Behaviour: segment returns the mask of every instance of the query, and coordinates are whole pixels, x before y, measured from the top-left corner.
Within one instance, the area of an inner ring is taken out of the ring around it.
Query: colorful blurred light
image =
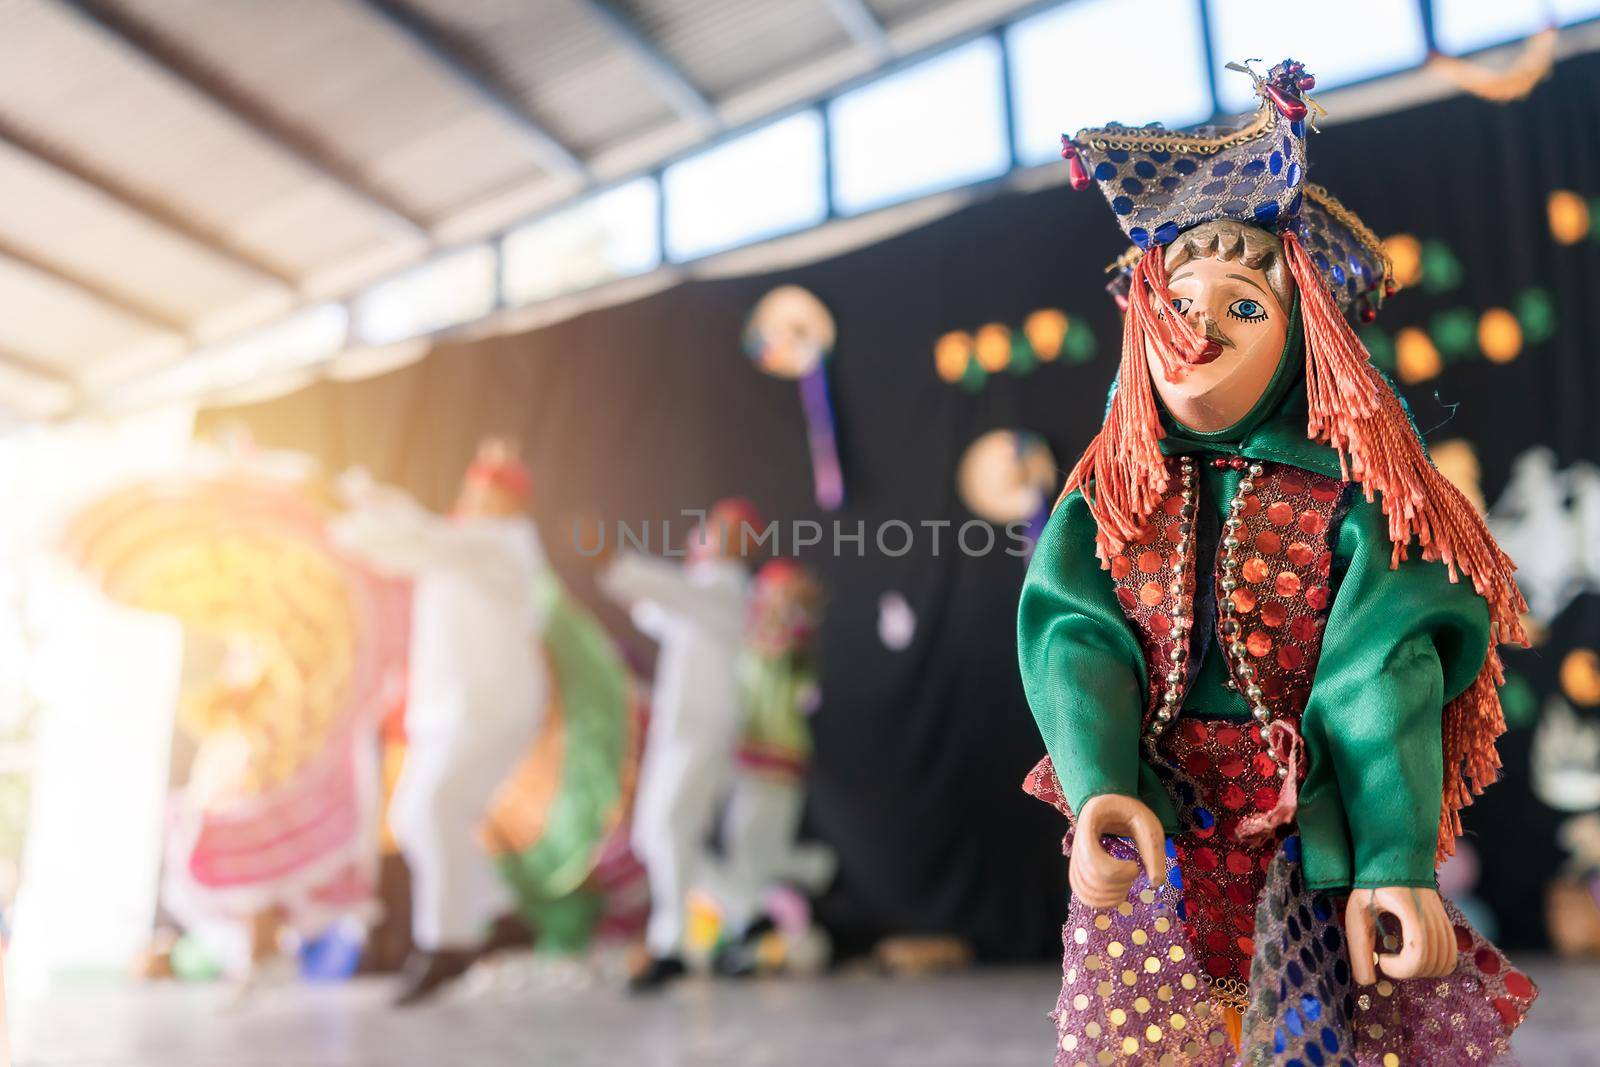
[[[972,336],[964,331],[952,331],[941,336],[935,344],[934,355],[937,375],[944,381],[952,385],[962,380],[972,356],[974,344]]]
[[[1462,282],[1464,270],[1451,248],[1444,241],[1430,240],[1422,243],[1420,255],[1422,289],[1432,293],[1444,293],[1457,288]]]
[[[1513,310],[1521,327],[1525,344],[1533,345],[1539,344],[1553,337],[1557,329],[1557,319],[1554,303],[1548,292],[1540,288],[1532,287],[1518,294],[1513,303]]]
[[[1474,313],[1464,307],[1441,312],[1431,318],[1429,330],[1432,339],[1443,356],[1453,360],[1470,352],[1476,342],[1478,322]]]
[[[1485,357],[1494,363],[1507,363],[1517,358],[1521,351],[1523,343],[1523,332],[1517,320],[1507,309],[1495,307],[1484,312],[1478,323],[1478,344]]]
[[[987,372],[996,373],[1004,369],[1009,364],[1011,355],[1011,329],[999,322],[986,324],[977,331],[975,342],[977,363]]]
[[[1591,213],[1589,205],[1582,196],[1570,190],[1556,190],[1549,195],[1547,202],[1547,214],[1550,231],[1557,243],[1564,245],[1577,244],[1590,235]]]
[[[1443,365],[1439,352],[1426,333],[1415,327],[1407,327],[1398,332],[1395,340],[1396,370],[1401,381],[1407,384],[1413,384],[1427,380],[1439,374]]]
[[[1040,361],[1051,362],[1060,355],[1063,342],[1069,330],[1070,324],[1068,317],[1063,311],[1051,308],[1038,310],[1030,314],[1024,322],[1023,331]]]
[[[1577,648],[1568,653],[1563,659],[1560,669],[1560,683],[1567,697],[1575,704],[1586,707],[1600,706],[1600,657],[1593,649]]]
[[[1395,234],[1385,239],[1383,243],[1385,251],[1390,259],[1395,280],[1402,287],[1415,286],[1422,276],[1421,245],[1416,238],[1408,234]]]

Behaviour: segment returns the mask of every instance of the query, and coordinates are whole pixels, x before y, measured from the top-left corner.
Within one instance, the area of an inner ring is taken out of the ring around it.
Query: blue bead
[[[1119,196],[1112,200],[1111,205],[1114,212],[1119,215],[1128,215],[1134,208],[1134,204],[1132,200],[1125,196]]]
[[[1299,955],[1300,961],[1307,971],[1313,973],[1317,971],[1318,967],[1318,962],[1309,945],[1302,946]]]
[[[1304,983],[1304,974],[1299,964],[1292,960],[1287,963],[1286,972],[1290,984],[1297,988]]]
[[[1334,974],[1337,981],[1341,986],[1348,985],[1350,981],[1351,976],[1347,960],[1341,957],[1336,960],[1334,966]]]
[[[1337,260],[1342,260],[1346,258],[1346,254],[1344,246],[1336,240],[1331,243],[1331,250],[1333,258]]]
[[[1291,162],[1288,168],[1286,176],[1286,181],[1289,187],[1297,186],[1300,182],[1304,170],[1299,162]]]
[[[1298,941],[1301,936],[1301,927],[1296,917],[1290,914],[1287,919],[1286,924],[1288,935],[1290,939]]]
[[[1327,1052],[1337,1054],[1340,1049],[1340,1040],[1334,1028],[1330,1025],[1324,1025],[1320,1037],[1322,1045]]]
[[[1221,205],[1221,210],[1223,214],[1231,217],[1240,215],[1244,213],[1248,206],[1247,202],[1242,199],[1232,199]]]
[[[1164,842],[1165,846],[1165,854],[1170,859],[1177,859],[1177,852],[1175,842],[1171,837],[1166,837]]]
[[[1286,136],[1282,138],[1282,147],[1283,151],[1286,156],[1292,156],[1294,151],[1292,138]]]
[[[1164,164],[1171,158],[1169,152],[1163,151],[1150,152],[1150,157],[1155,163]]]
[[[1316,918],[1320,921],[1326,922],[1332,918],[1333,911],[1332,906],[1326,894],[1319,893],[1313,898],[1312,911]]]
[[[1192,205],[1192,211],[1195,217],[1203,219],[1209,217],[1215,208],[1217,201],[1213,198],[1205,198],[1198,201]]]
[[[1266,168],[1266,164],[1264,160],[1256,159],[1247,163],[1241,168],[1240,173],[1247,176],[1254,177],[1260,175]]]
[[[1195,810],[1195,818],[1197,823],[1201,829],[1209,829],[1215,824],[1215,816],[1207,808],[1201,807]]]
[[[1155,230],[1154,237],[1156,243],[1164,245],[1174,241],[1179,234],[1178,225],[1171,220],[1162,224]]]
[[[1134,227],[1129,232],[1129,237],[1142,249],[1148,249],[1149,245],[1149,235],[1145,229],[1138,227]]]
[[[1329,951],[1338,951],[1342,942],[1342,938],[1337,928],[1330,925],[1324,929],[1322,936],[1322,942]]]
[[[1169,871],[1169,881],[1175,890],[1182,891],[1184,884],[1184,880],[1179,866],[1173,865]]]
[[[1274,1052],[1278,1055],[1282,1055],[1286,1049],[1287,1042],[1282,1027],[1275,1028],[1274,1041]]]
[[[1304,1032],[1304,1025],[1299,1015],[1293,1007],[1288,1007],[1285,1012],[1283,1018],[1284,1024],[1291,1034],[1297,1037],[1302,1036]]]
[[[1335,284],[1343,284],[1347,278],[1344,270],[1339,264],[1332,264],[1329,269]]]
[[[1270,171],[1272,175],[1276,176],[1282,171],[1284,164],[1284,155],[1280,152],[1274,151],[1269,158],[1268,165]]]
[[[1301,1012],[1309,1022],[1319,1020],[1321,1013],[1321,1005],[1319,1000],[1314,996],[1308,994],[1301,996],[1300,1007]]]
[[[1346,292],[1352,297],[1356,295],[1358,288],[1355,278],[1350,278],[1346,285]]]
[[[1115,163],[1119,164],[1127,162],[1129,158],[1129,154],[1126,150],[1120,149],[1110,149],[1106,154],[1108,159]]]
[[[1214,165],[1211,172],[1214,177],[1224,177],[1233,171],[1234,167],[1234,163],[1229,160],[1223,160]]]
[[[1305,1067],[1304,1063],[1298,1058],[1292,1058],[1284,1062],[1285,1063],[1284,1067]]]
[[[1292,863],[1298,863],[1300,859],[1300,838],[1296,835],[1292,835],[1284,840],[1282,844],[1282,851],[1285,858]]]
[[[1186,157],[1178,159],[1174,164],[1174,170],[1178,173],[1186,176],[1194,173],[1198,168],[1196,162],[1192,159]]]
[[[1254,212],[1254,216],[1257,221],[1263,223],[1271,223],[1277,219],[1280,209],[1278,203],[1274,201],[1267,201],[1257,206]]]
[[[1143,184],[1134,178],[1124,178],[1121,184],[1123,189],[1128,193],[1134,195],[1140,195],[1143,191]]]
[[[1325,273],[1329,271],[1330,264],[1326,255],[1321,250],[1313,253],[1313,261],[1320,271]]]
[[[1303,193],[1297,191],[1293,199],[1290,203],[1288,211],[1291,216],[1298,215],[1302,204]]]
[[[1364,263],[1359,260],[1356,256],[1352,255],[1347,260],[1351,272],[1364,278],[1367,274],[1367,269]]]
[[[1094,176],[1097,180],[1106,181],[1113,179],[1116,175],[1117,169],[1114,165],[1106,161],[1102,161],[1095,166]]]
[[[1163,189],[1170,191],[1176,189],[1180,183],[1180,178],[1170,175],[1161,179],[1160,184]]]
[[[1214,181],[1208,183],[1201,188],[1202,195],[1214,197],[1223,193],[1227,186],[1227,183],[1220,181]]]
[[[1147,161],[1142,160],[1135,163],[1134,168],[1135,173],[1139,176],[1146,179],[1150,179],[1155,177],[1157,172],[1155,167]]]
[[[1305,135],[1305,124],[1304,120],[1298,120],[1290,124],[1291,135],[1296,138],[1303,139]]]
[[[1324,1067],[1326,1060],[1322,1049],[1316,1045],[1308,1045],[1305,1050],[1307,1060],[1315,1067]]]

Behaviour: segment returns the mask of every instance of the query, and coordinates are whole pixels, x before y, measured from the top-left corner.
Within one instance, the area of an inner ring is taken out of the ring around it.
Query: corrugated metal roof
[[[40,409],[13,381],[60,381],[92,399],[118,383],[319,299],[344,297],[452,243],[490,232],[597,183],[659,162],[693,144],[880,62],[903,40],[921,48],[964,8],[992,20],[1025,0],[862,0],[852,13],[835,0],[0,0],[0,184],[11,207],[0,220],[0,406]]]

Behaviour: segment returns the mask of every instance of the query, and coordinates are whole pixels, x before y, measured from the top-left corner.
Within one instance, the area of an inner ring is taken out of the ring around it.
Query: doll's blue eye
[[[1267,318],[1267,312],[1265,307],[1257,301],[1250,299],[1241,299],[1233,302],[1227,310],[1230,317],[1243,321],[1261,321]]]
[[[1174,309],[1181,315],[1185,315],[1192,303],[1191,298],[1175,297],[1171,302]]]

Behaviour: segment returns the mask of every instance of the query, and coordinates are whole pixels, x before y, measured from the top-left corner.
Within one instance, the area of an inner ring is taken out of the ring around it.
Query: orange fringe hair
[[[1443,562],[1453,583],[1465,574],[1488,605],[1491,624],[1490,650],[1474,683],[1445,707],[1443,717],[1444,791],[1435,860],[1449,857],[1461,832],[1460,811],[1497,778],[1501,764],[1494,744],[1506,728],[1498,692],[1504,677],[1497,644],[1528,644],[1520,618],[1527,606],[1513,578],[1514,564],[1498,546],[1480,514],[1432,464],[1396,395],[1379,373],[1295,234],[1282,233],[1283,253],[1299,291],[1305,338],[1309,439],[1328,444],[1338,453],[1343,479],[1359,483],[1368,502],[1379,500],[1393,547],[1391,566],[1406,560],[1414,538],[1424,560]],[[1162,433],[1145,352],[1153,349],[1170,381],[1184,353],[1192,353],[1202,341],[1185,320],[1157,312],[1172,305],[1161,247],[1139,258],[1132,273],[1118,382],[1105,422],[1068,477],[1062,497],[1080,488],[1097,526],[1097,551],[1103,566],[1133,538],[1168,490],[1167,468],[1158,448]]]

